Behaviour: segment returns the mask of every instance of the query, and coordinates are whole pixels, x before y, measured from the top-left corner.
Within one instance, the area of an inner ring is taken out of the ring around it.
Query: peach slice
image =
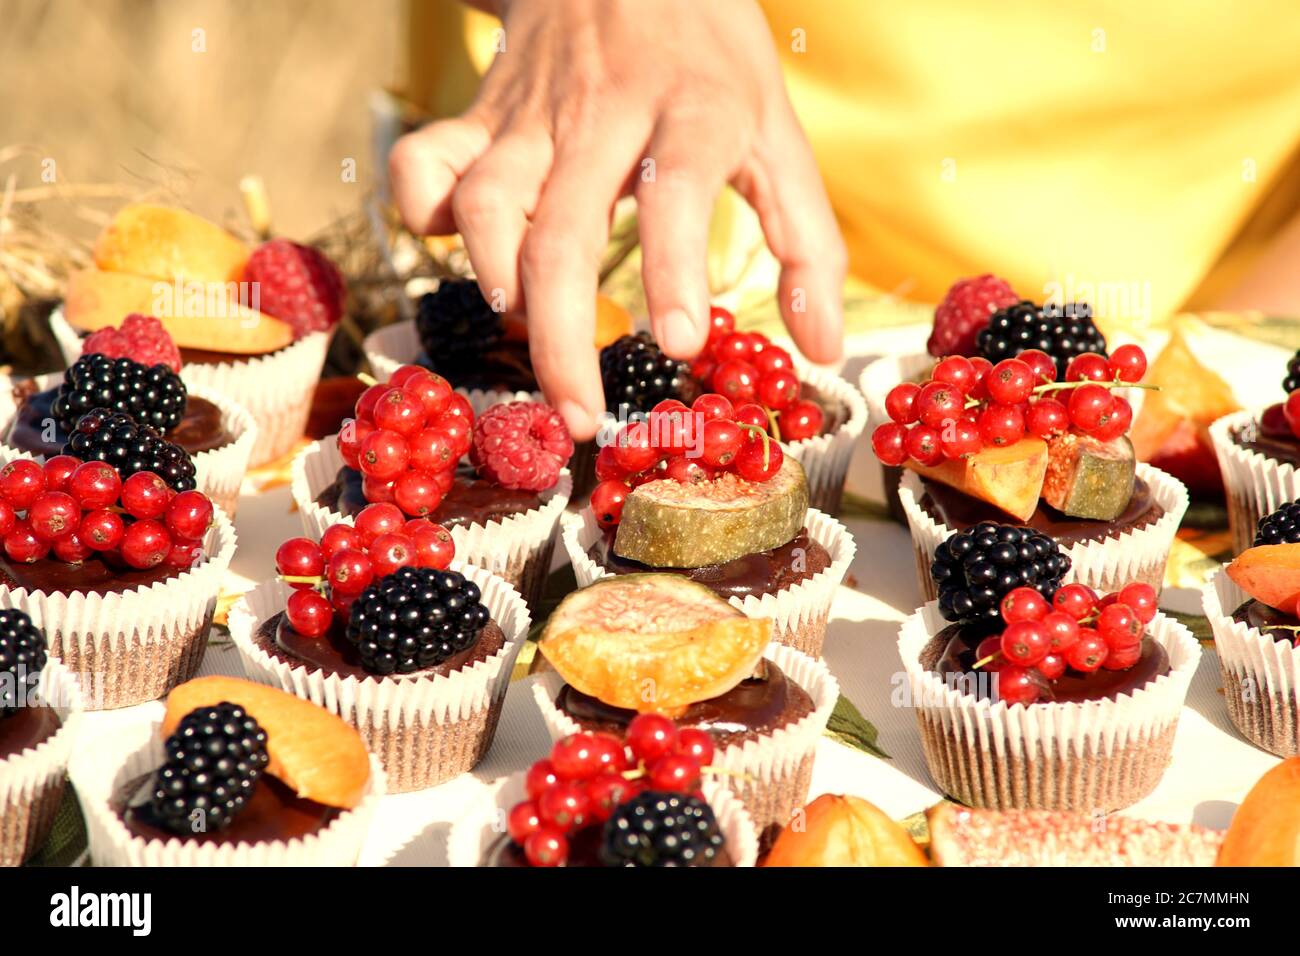
[[[1285,613],[1294,615],[1298,613],[1297,602],[1300,597],[1300,544],[1278,544],[1252,547],[1243,552],[1227,566],[1226,572],[1231,580],[1254,599]]]
[[[1217,858],[1215,866],[1300,866],[1300,757],[1290,757],[1264,774],[1249,791],[1234,815]]]
[[[923,477],[949,485],[970,496],[986,502],[1023,521],[1028,520],[1037,508],[1048,466],[1048,448],[1043,439],[1028,437],[1014,444],[1000,447],[990,446],[973,455],[945,461],[936,466],[924,466],[910,460],[907,466]]]
[[[839,867],[928,866],[927,858],[904,829],[872,804],[857,797],[824,794],[805,807],[779,835],[763,865],[767,867]]]
[[[157,279],[221,283],[239,281],[249,254],[247,247],[227,231],[212,223],[182,209],[152,204],[134,204],[123,207],[96,240],[94,251],[95,262],[102,270],[127,273]]]
[[[633,321],[629,312],[611,298],[599,293],[596,298],[596,329],[594,339],[595,348],[599,350],[612,343],[622,336],[633,332]],[[507,340],[523,342],[528,338],[526,320],[516,315],[506,315],[502,323],[504,336]]]
[[[361,803],[370,779],[369,755],[357,730],[339,717],[314,704],[270,686],[228,676],[210,676],[193,679],[174,688],[166,698],[166,711],[161,733],[164,738],[172,733],[182,718],[197,708],[228,702],[242,706],[266,730],[270,760],[267,771],[293,789],[298,795],[324,805],[349,809]]]
[[[179,347],[250,355],[265,354],[287,346],[294,340],[293,328],[287,323],[239,304],[237,287],[224,284],[176,285],[166,281],[117,272],[108,272],[89,269],[71,275],[65,292],[64,315],[72,326],[85,331],[119,325],[127,314],[136,312],[157,317]]]
[[[616,708],[678,716],[688,705],[722,695],[754,672],[770,639],[770,620],[750,618],[705,587],[676,574],[633,574],[608,577],[568,595],[550,616],[537,647],[562,678],[577,690]]]

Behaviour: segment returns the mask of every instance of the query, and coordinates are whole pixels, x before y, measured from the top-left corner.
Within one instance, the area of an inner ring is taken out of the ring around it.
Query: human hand
[[[797,347],[814,361],[833,361],[841,354],[841,291],[847,256],[809,146],[790,105],[766,22],[753,0],[498,0],[493,6],[504,24],[504,47],[485,76],[475,102],[463,116],[431,124],[398,140],[389,158],[394,197],[408,227],[421,235],[460,232],[486,299],[528,316],[530,351],[537,380],[579,441],[592,437],[604,402],[593,339],[598,270],[616,200],[636,195],[647,304],[655,339],[671,358],[692,358],[706,343],[709,312],[706,260],[709,220],[715,197],[730,182],[757,212],[770,249],[782,266],[777,300]]]

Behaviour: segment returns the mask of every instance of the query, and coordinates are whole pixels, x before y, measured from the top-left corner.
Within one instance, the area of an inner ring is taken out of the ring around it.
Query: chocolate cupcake
[[[810,505],[825,514],[835,515],[839,513],[846,477],[856,444],[866,425],[869,417],[867,405],[858,389],[838,375],[796,359],[795,366],[802,381],[803,397],[815,402],[823,409],[824,420],[821,434],[785,443],[787,454],[803,465],[808,482]]]
[[[82,699],[76,682],[66,668],[46,655],[43,635],[15,611],[2,611],[4,634],[0,634],[0,659],[13,661],[16,666],[4,672],[10,676],[8,688],[22,699],[0,700],[0,866],[20,866],[46,841],[64,793],[67,764],[81,723]],[[27,664],[35,647],[37,667],[29,673]],[[17,665],[20,654],[24,663]]]
[[[903,382],[918,382],[924,378],[937,359],[925,352],[897,355],[884,355],[867,363],[860,374],[858,386],[866,402],[868,420],[873,426],[891,420],[885,405],[886,396],[897,385]],[[899,524],[906,524],[907,520],[899,500],[898,489],[905,470],[901,467],[880,462],[883,493],[890,513]]]
[[[232,638],[250,677],[321,705],[356,727],[368,747],[383,763],[390,793],[433,787],[473,768],[491,746],[513,665],[528,633],[530,616],[517,591],[501,578],[471,564],[453,567],[476,585],[490,618],[469,647],[408,672],[386,672],[367,660],[345,636],[343,621],[336,621],[324,636],[308,636],[296,631],[283,612],[292,588],[280,581],[267,581],[248,593],[231,609],[229,620]]]
[[[1284,505],[1300,498],[1300,440],[1292,433],[1278,405],[1263,410],[1237,412],[1216,420],[1210,427],[1210,434],[1224,480],[1234,555],[1250,548],[1259,520]]]

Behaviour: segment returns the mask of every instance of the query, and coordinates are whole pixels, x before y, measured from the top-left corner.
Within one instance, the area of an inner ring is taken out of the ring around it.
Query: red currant
[[[119,548],[125,533],[125,524],[118,513],[105,509],[99,509],[83,513],[78,529],[78,537],[88,547],[96,551],[111,551]]]
[[[1026,362],[1013,358],[1003,360],[996,364],[986,378],[984,384],[992,401],[1009,405],[1017,405],[1028,400],[1036,383],[1036,377],[1033,369]]]
[[[434,420],[441,416],[449,407],[453,394],[452,386],[441,376],[421,368],[422,375],[415,375],[400,386],[408,393],[412,395],[421,403],[423,410],[423,417],[426,422]]]
[[[295,590],[288,597],[285,608],[286,618],[295,631],[307,637],[319,637],[328,631],[333,619],[333,610],[328,600],[315,590]]]
[[[375,577],[384,577],[400,568],[415,565],[415,543],[405,533],[389,533],[376,536],[371,542],[367,550]]]
[[[668,460],[663,471],[663,477],[687,484],[696,484],[711,480],[717,475],[711,468],[701,464],[699,459],[694,459],[683,456],[677,456]]]
[[[906,437],[906,447],[908,456],[924,466],[934,466],[943,460],[943,455],[941,435],[938,429],[924,424],[918,424],[910,429]]]
[[[550,756],[551,762],[558,777],[562,780],[585,780],[593,777],[603,769],[599,761],[599,746],[594,739],[594,735],[580,732],[564,737],[553,745]]]
[[[1108,363],[1110,375],[1122,382],[1131,383],[1139,382],[1145,374],[1147,369],[1147,358],[1144,352],[1139,346],[1132,344],[1124,344],[1115,349],[1112,353]]]
[[[693,759],[699,767],[706,767],[711,765],[715,752],[715,747],[712,737],[706,732],[697,728],[688,727],[678,730],[678,752]]]
[[[1091,628],[1083,628],[1078,641],[1065,652],[1066,661],[1072,669],[1085,673],[1091,673],[1097,670],[1105,660],[1108,652],[1107,643]]]
[[[16,510],[6,501],[0,498],[0,538],[9,533],[18,521]]]
[[[424,519],[413,519],[405,524],[404,531],[414,544],[415,554],[414,562],[417,566],[444,570],[450,565],[455,553],[454,541],[449,531],[444,527]]]
[[[6,534],[3,540],[4,551],[10,560],[19,563],[32,563],[47,557],[51,546],[35,534],[27,520],[23,519],[16,522],[14,527]]]
[[[412,435],[423,427],[425,422],[424,406],[419,396],[400,388],[391,388],[380,397],[373,410],[373,420],[380,430],[392,432],[404,437]]]
[[[720,339],[735,329],[734,315],[723,307],[714,305],[710,308],[709,331],[710,340]]]
[[[824,421],[824,414],[821,408],[811,400],[801,399],[780,412],[777,416],[778,425],[782,438],[786,441],[791,442],[804,440],[820,434]]]
[[[705,422],[702,432],[702,445],[699,457],[702,463],[712,468],[727,468],[732,464],[744,441],[744,434],[740,426],[732,421],[720,419]]]
[[[657,791],[680,792],[691,792],[699,788],[700,782],[700,765],[691,757],[681,754],[670,754],[656,760],[649,768],[649,781],[651,788]]]
[[[549,826],[542,826],[526,838],[523,845],[525,856],[531,867],[559,867],[566,863],[569,851],[568,841],[563,833]]]
[[[987,377],[993,366],[991,362],[983,357],[978,356],[969,358],[975,372],[975,380],[973,385],[966,393],[969,398],[979,401],[987,400],[988,396],[986,385]]]
[[[777,371],[794,371],[794,365],[793,358],[788,351],[780,347],[768,344],[753,356],[752,362],[762,376]]]
[[[624,779],[621,774],[608,772],[597,775],[584,785],[589,801],[589,814],[595,821],[602,822],[608,819],[619,805],[631,797],[637,790],[636,782]]]
[[[872,433],[871,440],[873,451],[877,457],[883,464],[896,467],[901,465],[908,459],[908,430],[906,426],[895,422],[879,425]]]
[[[734,469],[739,476],[747,481],[762,482],[769,480],[779,472],[782,466],[784,455],[779,444],[765,437],[761,437],[746,442],[735,456]]]
[[[1127,433],[1132,424],[1133,414],[1131,405],[1124,397],[1112,394],[1112,405],[1099,424],[1089,433],[1100,441],[1112,441]]]
[[[407,465],[411,468],[428,472],[439,472],[454,468],[459,457],[457,453],[457,440],[446,432],[437,428],[425,428],[413,435],[407,442],[408,454]]]
[[[43,470],[45,474],[45,486],[47,491],[68,492],[67,486],[71,475],[82,463],[80,459],[70,455],[56,455],[46,460],[43,466]]]
[[[367,475],[363,475],[362,482],[362,492],[364,500],[370,503],[394,504],[394,480],[380,480]]]
[[[623,479],[627,475],[615,460],[613,444],[600,447],[596,455],[594,468],[597,480],[602,481],[614,479]]]
[[[1054,359],[1045,352],[1037,349],[1029,349],[1019,353],[1016,358],[1029,366],[1034,375],[1035,385],[1054,382],[1057,376],[1057,367]]]
[[[1080,634],[1080,629],[1076,620],[1068,614],[1058,611],[1052,611],[1043,617],[1042,622],[1047,629],[1053,653],[1063,653],[1076,643]]]
[[[1111,381],[1110,364],[1105,357],[1097,353],[1090,352],[1077,355],[1071,359],[1066,368],[1066,382],[1086,381],[1099,382]]]
[[[726,397],[713,393],[705,393],[696,398],[691,406],[691,410],[701,417],[704,422],[720,419],[730,419],[733,414],[733,405]]]
[[[678,745],[678,734],[676,726],[669,718],[656,714],[639,714],[628,725],[625,735],[625,742],[636,758],[648,764],[675,751]]]
[[[936,364],[931,374],[931,379],[936,382],[949,384],[965,394],[974,386],[976,378],[975,367],[968,358],[961,356],[948,356]]]
[[[389,503],[374,503],[363,508],[354,519],[355,529],[366,547],[380,535],[400,532],[407,519],[396,505]]]
[[[361,533],[351,525],[339,523],[326,529],[321,538],[320,547],[322,557],[327,561],[339,551],[347,549],[364,550],[365,542]]]
[[[592,491],[590,505],[597,522],[601,528],[609,529],[618,525],[625,500],[631,490],[623,481],[607,480],[599,483]]]
[[[1126,604],[1117,602],[1105,608],[1100,612],[1096,625],[1096,631],[1110,648],[1122,648],[1140,642],[1144,631],[1144,626],[1134,610]]]
[[[202,543],[196,540],[174,539],[165,561],[169,567],[180,568],[187,568],[195,566],[203,556]]]
[[[533,763],[525,775],[525,788],[529,798],[535,801],[547,790],[559,783],[560,779],[550,759],[543,759]]]
[[[84,562],[95,552],[80,539],[78,533],[74,530],[55,539],[51,544],[51,549],[55,557],[64,563],[77,564]]]
[[[1005,657],[1015,664],[1028,667],[1036,664],[1051,650],[1051,641],[1047,629],[1042,622],[1036,621],[1020,621],[1008,625],[1001,636],[1001,648]]]
[[[354,412],[357,420],[373,423],[373,417],[374,409],[380,397],[390,390],[392,386],[385,383],[370,385],[358,398],[354,407]]]
[[[1121,670],[1129,668],[1138,662],[1142,653],[1142,646],[1140,641],[1129,645],[1109,648],[1105,658],[1101,665],[1109,670]]]
[[[721,360],[714,371],[710,381],[712,390],[726,397],[734,404],[751,402],[755,399],[758,380],[758,370],[747,361],[733,360]]]
[[[919,410],[917,406],[917,401],[922,387],[909,381],[893,387],[887,395],[885,401],[885,407],[888,415],[893,421],[903,424],[910,424],[916,422],[919,418]]]
[[[512,808],[507,817],[507,831],[511,839],[517,844],[522,845],[526,839],[538,830],[541,825],[536,802],[531,799],[517,804]]]
[[[44,540],[49,542],[75,531],[80,523],[81,512],[75,500],[65,492],[47,491],[39,496],[28,509],[28,521],[33,532]]]
[[[983,446],[979,430],[976,424],[965,418],[961,418],[950,422],[943,426],[940,437],[943,456],[950,459],[978,453]]]
[[[405,514],[417,517],[428,515],[437,509],[443,498],[441,487],[431,474],[423,471],[407,471],[398,477],[394,483],[394,502]]]
[[[0,468],[0,494],[16,511],[25,511],[46,488],[45,474],[41,466],[32,459],[17,459]]]
[[[172,539],[163,523],[153,518],[149,518],[136,521],[126,528],[119,551],[124,561],[133,568],[144,569],[155,567],[166,559],[171,549]],[[124,497],[126,493],[126,484],[124,484]]]
[[[215,507],[207,496],[193,489],[178,493],[169,503],[165,511],[165,523],[174,537],[189,539],[201,539],[213,521]]]
[[[466,417],[445,413],[442,417],[436,420],[431,427],[435,431],[443,435],[451,445],[453,458],[457,460],[468,452],[472,444],[473,428],[472,419]]]
[[[1068,665],[1063,652],[1054,651],[1045,656],[1035,667],[1046,680],[1056,680],[1064,674]]]
[[[761,405],[751,402],[742,404],[735,408],[733,419],[737,424],[750,426],[766,430],[769,424],[767,414]]]
[[[650,468],[660,460],[660,453],[651,440],[650,430],[645,422],[636,422],[627,426],[619,433],[614,446],[614,462],[628,474],[635,474]]]
[[[1092,613],[1096,605],[1096,594],[1086,585],[1073,583],[1064,585],[1057,590],[1053,597],[1053,605],[1056,610],[1064,613],[1076,621],[1080,621]]]
[[[368,586],[375,576],[373,564],[367,552],[350,548],[336,551],[328,560],[326,567],[326,576],[332,591],[345,594],[358,594]]]
[[[361,442],[358,455],[358,469],[366,476],[382,481],[389,481],[393,479],[406,468],[409,460],[409,447],[405,439],[398,433],[390,430],[380,429],[370,434]]]
[[[378,430],[372,422],[349,419],[344,422],[341,430],[336,437],[336,443],[341,456],[348,467],[359,470],[359,458],[361,445],[365,438]]]
[[[781,410],[788,407],[799,398],[800,386],[798,378],[792,371],[782,370],[760,376],[757,387],[757,396],[762,403],[770,409]]]
[[[1040,695],[1040,686],[1033,672],[1026,667],[1006,666],[997,670],[995,680],[997,699],[1009,706],[1019,704],[1027,706],[1035,702]]]
[[[1283,414],[1286,422],[1290,428],[1293,435],[1300,438],[1300,389],[1291,392],[1282,406]],[[10,499],[16,507],[21,507],[18,502]],[[2,485],[0,487],[0,494],[4,493]],[[1,477],[4,472],[0,472]]]
[[[754,356],[754,347],[753,342],[748,335],[742,332],[738,333],[733,332],[718,339],[714,344],[711,351],[714,357],[720,362],[734,360],[748,362]]]
[[[988,405],[981,413],[978,425],[981,437],[985,444],[1001,447],[1014,444],[1024,438],[1025,428],[1024,418],[1018,405]]]
[[[934,428],[940,428],[947,422],[961,417],[965,404],[965,395],[954,386],[939,382],[931,382],[923,386],[916,400],[916,408],[921,422]]]
[[[1113,399],[1109,390],[1097,384],[1087,384],[1072,390],[1068,405],[1070,417],[1074,426],[1085,432],[1089,432],[1101,425],[1111,410],[1113,403]]]
[[[1150,623],[1156,616],[1158,609],[1158,597],[1154,588],[1148,584],[1140,582],[1134,582],[1127,585],[1118,592],[1117,602],[1128,606],[1133,609],[1140,621],[1144,624]]]
[[[1025,621],[1042,621],[1050,611],[1050,605],[1038,590],[1028,587],[1017,587],[1006,594],[1001,601],[1000,609],[1003,620],[1009,624]]]
[[[122,484],[120,498],[122,506],[127,513],[136,518],[143,519],[153,519],[161,517],[165,512],[171,499],[170,489],[160,477],[152,472],[143,471],[130,475]]]
[[[579,781],[568,781],[561,778],[560,782],[543,792],[537,799],[538,813],[543,825],[550,826],[565,832],[573,832],[585,825],[590,809],[590,802],[584,786]]]
[[[1033,402],[1029,405],[1025,423],[1027,432],[1041,438],[1049,438],[1068,430],[1070,423],[1069,412],[1065,405],[1055,399],[1045,398]]]

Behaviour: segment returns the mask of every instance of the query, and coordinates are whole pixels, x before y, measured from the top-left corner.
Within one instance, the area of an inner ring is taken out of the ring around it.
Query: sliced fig
[[[1093,520],[1113,520],[1123,513],[1132,498],[1135,481],[1136,460],[1132,443],[1124,436],[1105,442],[1087,436],[1065,433],[1049,441],[1048,463],[1042,494],[1043,500],[1066,515]]]
[[[720,696],[754,672],[770,639],[770,620],[749,618],[708,588],[675,574],[633,574],[608,577],[568,595],[552,614],[540,638],[537,648],[570,686],[609,705],[630,710],[678,715],[690,704]]]
[[[947,460],[936,466],[924,466],[910,460],[906,465],[923,477],[946,484],[974,498],[986,502],[1023,521],[1027,521],[1037,508],[1047,468],[1048,455],[1046,443],[1035,437],[1027,437],[1011,445],[986,447],[975,454]]]
[[[1212,866],[1223,838],[1222,833],[1198,826],[1151,822],[1112,814],[1104,817],[1045,810],[980,810],[943,803],[927,810],[931,858],[938,866]]]
[[[729,473],[711,481],[689,484],[665,478],[638,486],[626,499],[614,543],[616,555],[654,567],[690,568],[721,564],[745,555],[776,548],[790,541],[804,525],[808,506],[807,482],[801,465],[787,454],[778,473],[768,481],[754,483]]]

